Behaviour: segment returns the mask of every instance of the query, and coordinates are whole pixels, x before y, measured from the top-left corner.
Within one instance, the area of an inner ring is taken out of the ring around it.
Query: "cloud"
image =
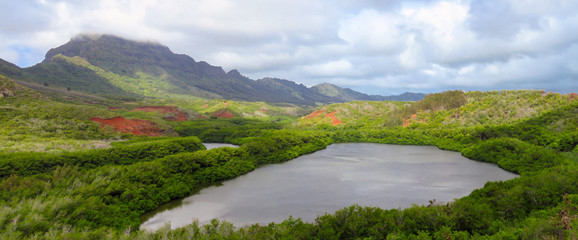
[[[295,1],[273,0],[97,0],[93,1],[69,0],[37,0],[33,1],[0,1],[0,9],[11,9],[0,15],[0,57],[23,66],[29,66],[42,60],[45,52],[66,42],[75,35],[81,33],[109,33],[132,39],[159,42],[170,47],[174,52],[187,54],[199,61],[205,61],[228,70],[235,69],[252,78],[275,77],[288,79],[311,86],[325,81],[373,94],[390,94],[408,91],[429,92],[454,89],[473,90],[532,88],[559,89],[563,91],[577,91],[577,55],[578,30],[578,2],[563,0],[437,0],[431,1],[369,0],[351,1],[347,0]]]
[[[388,54],[398,52],[401,48],[404,42],[405,34],[400,29],[401,20],[396,15],[380,13],[374,10],[365,10],[357,15],[343,21],[338,32],[339,37],[346,41],[351,47],[356,49],[359,51],[366,51],[375,54]]]
[[[303,66],[303,70],[313,76],[336,76],[351,75],[355,75],[354,71],[353,66],[349,61],[341,59],[341,60],[327,62],[325,63],[308,66]]]

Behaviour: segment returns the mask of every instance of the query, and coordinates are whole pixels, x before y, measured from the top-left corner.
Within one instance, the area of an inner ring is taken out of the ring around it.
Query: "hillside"
[[[130,101],[123,99],[110,99],[91,94],[54,86],[18,81],[0,75],[0,153],[11,152],[55,152],[110,147],[110,142],[137,136],[177,136],[174,127],[180,122],[203,119],[214,121],[221,118],[248,118],[257,121],[277,121],[296,118],[310,110],[293,104],[270,104],[263,102],[247,102],[227,100],[217,100],[189,98],[185,99],[134,99]]]
[[[331,84],[327,83],[323,83],[311,87],[312,90],[320,94],[330,97],[334,97],[342,99],[346,102],[351,101],[359,101],[357,100],[366,101],[418,101],[424,98],[426,94],[420,93],[411,93],[407,92],[400,95],[383,96],[377,95],[369,95],[358,92],[348,88],[342,88],[338,86]]]
[[[42,62],[31,67],[22,69],[4,60],[0,61],[0,73],[16,79],[51,86],[55,86],[115,98],[188,98],[192,96],[202,98],[301,104],[302,105],[313,105],[325,103],[344,102],[354,100],[383,100],[382,96],[370,96],[348,89],[326,84],[317,87],[309,88],[287,80],[272,78],[267,78],[256,81],[243,76],[236,69],[226,72],[220,67],[201,61],[197,61],[186,55],[173,53],[169,48],[157,43],[132,41],[109,35],[80,35],[63,45],[49,50]],[[328,88],[340,89],[338,94],[319,89]],[[418,94],[412,100],[419,100]]]
[[[0,98],[7,97],[12,97],[15,95],[14,93],[16,86],[16,84],[10,79],[4,76],[0,75]]]
[[[542,91],[519,90],[515,91],[470,92],[452,91],[427,95],[424,99],[417,102],[373,102],[361,101],[333,104],[317,108],[314,112],[300,119],[298,126],[314,126],[331,125],[343,127],[397,127],[408,126],[424,128],[457,127],[469,127],[512,123],[524,119],[536,116],[543,112],[578,101],[575,94],[562,95],[557,93],[546,93]],[[333,124],[334,119],[340,120],[340,124]]]

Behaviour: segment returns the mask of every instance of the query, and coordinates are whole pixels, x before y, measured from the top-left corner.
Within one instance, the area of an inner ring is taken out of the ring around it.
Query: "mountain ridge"
[[[149,97],[158,98],[176,94],[206,98],[251,101],[263,101],[277,103],[290,103],[308,105],[343,102],[358,100],[369,100],[382,101],[391,99],[384,96],[369,95],[330,84],[321,86],[307,87],[289,80],[274,78],[268,78],[253,80],[243,75],[237,70],[224,71],[222,67],[212,65],[204,61],[196,61],[188,55],[173,53],[169,47],[157,43],[132,41],[111,35],[81,35],[74,37],[67,43],[47,51],[45,59],[32,67],[20,68],[4,60],[0,61],[0,73],[15,79],[63,87],[96,94],[129,97]],[[143,81],[162,87],[146,89],[138,84]],[[407,100],[413,101],[420,100],[425,94],[418,94]],[[329,95],[322,88],[333,88]],[[147,91],[152,93],[142,94]]]

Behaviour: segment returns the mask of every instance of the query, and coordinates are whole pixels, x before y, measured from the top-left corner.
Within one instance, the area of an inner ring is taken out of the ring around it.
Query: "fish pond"
[[[487,181],[504,181],[518,176],[494,165],[467,159],[456,152],[446,151],[430,146],[416,146],[361,143],[331,144],[326,149],[282,163],[263,166],[247,174],[211,187],[206,188],[191,196],[162,206],[155,212],[147,214],[146,219],[140,227],[144,229],[156,229],[170,222],[172,229],[192,223],[195,218],[203,225],[215,218],[231,222],[238,226],[256,223],[280,222],[289,217],[300,218],[305,221],[312,221],[319,215],[330,213],[351,205],[373,206],[388,209],[409,207],[413,204],[424,205],[435,199],[437,203],[444,203],[468,195],[475,189],[482,188]]]

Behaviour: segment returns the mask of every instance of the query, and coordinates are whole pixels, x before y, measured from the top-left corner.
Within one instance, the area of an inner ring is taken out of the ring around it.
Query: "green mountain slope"
[[[342,88],[338,86],[332,84],[326,83],[311,86],[311,90],[320,94],[334,98],[344,100],[345,102],[350,101],[364,100],[367,101],[418,101],[424,98],[426,94],[420,93],[411,93],[407,92],[403,94],[399,95],[386,96],[374,95],[369,95],[355,91],[351,89],[347,88]]]
[[[26,69],[24,69],[24,80],[28,80],[39,84],[43,84],[49,86],[58,86],[85,92],[106,95],[125,97],[131,96],[136,97],[137,95],[128,92],[113,84],[106,78],[86,67],[70,61],[58,55],[42,63]]]
[[[172,98],[177,95],[247,101],[259,101],[308,105],[356,100],[380,100],[382,96],[371,96],[335,86],[331,86],[345,94],[327,95],[325,91],[319,91],[319,87],[309,88],[287,80],[268,78],[257,81],[247,78],[234,69],[226,73],[221,67],[214,66],[202,61],[198,62],[186,55],[173,53],[168,47],[156,43],[132,41],[109,35],[79,35],[64,45],[49,50],[44,61],[32,67],[21,69],[14,65],[0,60],[0,73],[21,80],[73,89],[96,94],[120,97],[139,97]]]
[[[0,58],[0,74],[1,74],[7,77],[17,77],[21,75],[22,75],[22,71],[19,67],[14,64],[11,63]]]

